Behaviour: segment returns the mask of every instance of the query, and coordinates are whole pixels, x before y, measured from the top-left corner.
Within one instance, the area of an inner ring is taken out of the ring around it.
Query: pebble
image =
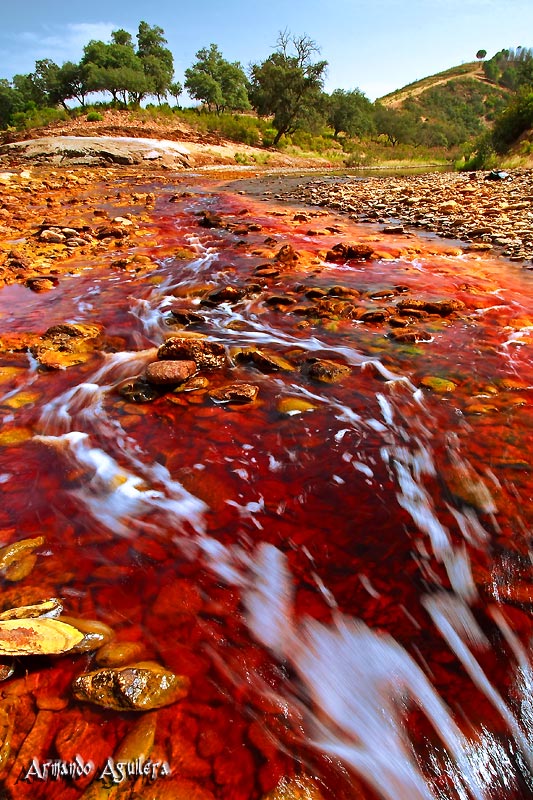
[[[113,641],[106,644],[99,648],[94,659],[99,666],[108,667],[115,667],[128,665],[134,662],[144,655],[145,647],[141,642],[132,641],[118,642]]]

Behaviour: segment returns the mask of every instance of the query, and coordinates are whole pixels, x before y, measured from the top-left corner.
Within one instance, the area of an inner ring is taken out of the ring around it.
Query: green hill
[[[485,128],[490,127],[497,116],[506,106],[512,94],[511,90],[487,79],[480,61],[460,65],[412,83],[381,98],[378,102],[386,108],[404,113],[419,123],[425,123],[432,129],[435,135],[439,135],[451,144],[466,141],[480,134]]]

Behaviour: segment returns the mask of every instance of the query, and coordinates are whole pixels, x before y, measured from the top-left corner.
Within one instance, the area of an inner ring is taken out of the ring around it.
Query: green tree
[[[24,110],[25,103],[23,98],[19,91],[13,86],[11,82],[6,79],[0,79],[0,129],[6,129],[11,123],[13,114]]]
[[[138,28],[136,51],[132,35],[122,28],[112,32],[110,44],[93,40],[85,46],[81,64],[89,91],[106,91],[111,93],[114,103],[120,99],[124,104],[131,102],[138,105],[145,96],[155,95],[160,102],[168,92],[173,79],[173,57],[171,52],[166,46],[163,29],[141,21]]]
[[[334,138],[337,139],[341,131],[352,137],[362,137],[373,132],[372,104],[359,89],[348,91],[337,89],[326,99],[326,104],[328,123],[334,130]]]
[[[172,52],[166,47],[167,41],[164,36],[164,30],[158,26],[150,26],[145,21],[141,21],[138,28],[137,39],[138,44],[137,55],[141,63],[146,80],[147,94],[156,96],[159,102],[166,97],[173,79],[174,69]],[[141,97],[136,93],[136,102],[140,102]]]
[[[507,108],[498,117],[495,122],[492,132],[492,144],[495,151],[499,154],[505,153],[516,141],[523,133],[533,127],[533,92],[529,89],[523,89],[518,94],[514,96]]]
[[[181,83],[176,80],[169,85],[168,92],[170,96],[175,98],[177,105],[179,102],[179,98],[183,91],[183,87]]]
[[[120,99],[126,104],[130,94],[136,102],[148,93],[148,84],[142,62],[135,52],[131,44],[118,44],[114,42],[107,44],[101,41],[92,40],[85,47],[81,64],[87,77],[87,87],[90,92],[99,91],[110,92],[115,103]]]
[[[273,144],[277,144],[283,135],[293,133],[299,128],[303,126],[310,113],[320,107],[323,84],[327,65],[326,61],[313,61],[314,56],[320,51],[317,45],[307,35],[293,36],[286,31],[279,33],[276,51],[264,61],[251,67],[250,82],[250,98],[253,106],[261,116],[273,115],[273,125],[277,132]]]
[[[374,109],[374,120],[375,128],[377,133],[386,137],[392,146],[400,144],[420,144],[420,131],[418,130],[417,119],[412,113],[389,108],[381,104],[376,102]]]
[[[234,111],[250,109],[247,87],[247,78],[239,62],[228,62],[223,56],[217,45],[212,43],[209,48],[203,48],[196,53],[196,62],[185,71],[185,86],[191,97],[207,105],[210,111],[215,109],[218,114],[227,109]]]
[[[486,57],[487,53],[488,52],[484,49],[481,49],[477,51],[476,56],[477,59],[482,60]]]
[[[76,100],[84,107],[87,94],[89,93],[89,86],[87,76],[87,72],[83,65],[68,61],[59,68],[57,80],[56,89],[55,102],[61,103],[65,108],[67,100]]]

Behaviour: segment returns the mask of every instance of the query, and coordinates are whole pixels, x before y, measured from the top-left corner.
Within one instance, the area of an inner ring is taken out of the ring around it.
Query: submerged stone
[[[209,384],[208,379],[204,376],[199,375],[195,375],[187,380],[183,384],[179,385],[173,390],[175,394],[186,392],[193,392],[200,391],[207,388]]]
[[[145,648],[141,642],[133,641],[118,642],[114,641],[103,645],[98,649],[95,659],[98,665],[104,667],[116,667],[128,665],[140,658],[144,654]]]
[[[421,381],[422,385],[436,393],[443,394],[455,391],[458,385],[451,380],[434,376],[424,376]]]
[[[83,634],[83,639],[73,648],[72,652],[89,652],[97,650],[114,638],[114,631],[106,624],[97,620],[90,620],[66,616],[62,616],[59,620],[73,626]]]
[[[295,367],[286,359],[274,353],[269,353],[263,350],[252,348],[246,348],[236,354],[235,360],[241,362],[252,362],[261,372],[268,373],[280,371],[294,371]]]
[[[152,362],[146,368],[144,377],[147,383],[164,386],[181,384],[196,373],[197,367],[195,361],[181,360],[176,361],[170,360]]]
[[[151,402],[160,397],[160,392],[154,386],[143,380],[134,380],[126,383],[119,387],[118,392],[121,396],[131,402],[139,404]]]
[[[241,404],[253,402],[256,398],[259,390],[257,386],[245,383],[239,384],[232,384],[211,390],[208,396],[216,403],[234,403]]]
[[[122,668],[103,668],[80,676],[73,682],[73,693],[77,699],[118,711],[144,711],[170,705],[182,699],[188,694],[190,682],[188,677],[177,675],[154,662],[141,662]]]
[[[45,539],[41,536],[22,539],[9,545],[7,545],[0,549],[0,570],[4,570],[12,566],[31,554],[37,549],[43,546]]]
[[[277,404],[277,409],[280,413],[285,414],[290,416],[300,414],[306,412],[316,410],[316,405],[300,397],[284,397],[279,400]]]
[[[335,383],[340,381],[351,373],[350,367],[327,359],[312,359],[305,364],[303,368],[304,373],[314,380],[325,383]]]

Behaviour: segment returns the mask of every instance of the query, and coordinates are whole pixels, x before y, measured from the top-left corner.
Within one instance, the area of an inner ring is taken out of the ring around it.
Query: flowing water
[[[280,786],[278,797],[409,800],[513,800],[533,796],[532,552],[531,548],[533,339],[532,274],[499,260],[465,254],[430,237],[392,242],[374,229],[323,216],[317,222],[323,235],[308,236],[310,221],[293,222],[294,211],[198,184],[173,203],[173,190],[160,186],[146,249],[160,263],[155,272],[139,273],[96,263],[63,280],[55,291],[37,295],[18,285],[0,291],[1,333],[40,331],[62,322],[98,324],[117,345],[63,371],[42,370],[30,354],[5,355],[0,363],[0,462],[2,543],[42,533],[47,539],[35,572],[16,585],[43,596],[60,596],[69,615],[107,622],[122,641],[141,642],[147,656],[192,679],[188,698],[158,712],[153,758],[168,761],[172,775],[153,782],[121,784],[120,797],[256,800]],[[110,791],[84,780],[17,781],[29,760],[83,757],[101,766],[117,749],[139,717],[80,704],[68,694],[72,678],[94,666],[91,655],[27,661],[3,688],[25,747],[4,779],[6,798],[111,797]],[[192,329],[227,347],[228,367],[208,374],[210,388],[240,381],[259,386],[258,400],[249,405],[217,404],[204,392],[168,393],[151,403],[135,404],[116,389],[141,373],[167,335],[182,333],[170,311],[200,312],[204,320]],[[389,339],[386,326],[342,318],[313,320],[264,301],[269,295],[335,286],[361,291],[369,308],[393,301],[367,299],[374,291],[388,289],[426,299],[458,298],[466,304],[463,313],[425,321],[432,340],[412,343]],[[323,252],[341,240],[370,241],[380,255],[370,262],[326,263]],[[330,384],[313,381],[297,366],[307,358],[329,359],[351,367],[343,381]],[[310,254],[266,281],[253,273],[285,244]],[[246,346],[287,358],[294,368],[267,373],[235,357]],[[208,289],[259,283],[259,289],[234,303],[200,304]],[[226,228],[200,228],[199,212],[221,213]],[[427,378],[450,381],[446,392]]]

